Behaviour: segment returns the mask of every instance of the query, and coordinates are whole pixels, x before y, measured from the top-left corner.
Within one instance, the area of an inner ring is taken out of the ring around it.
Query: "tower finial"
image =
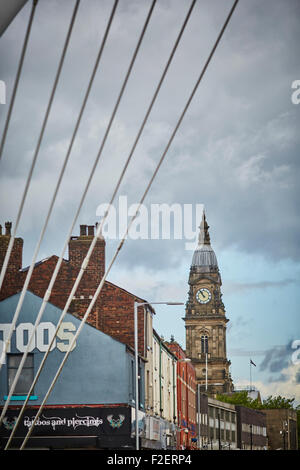
[[[206,220],[205,214],[205,210],[203,209],[202,221],[201,222],[200,227],[199,225],[200,231],[198,241],[199,241],[199,245],[203,244],[210,245],[210,239],[209,230],[208,232],[209,227]]]

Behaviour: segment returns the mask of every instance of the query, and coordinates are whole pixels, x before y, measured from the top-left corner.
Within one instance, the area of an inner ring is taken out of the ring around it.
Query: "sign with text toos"
[[[41,352],[46,352],[52,340],[55,333],[56,327],[52,322],[41,322],[37,327],[34,333],[34,324],[27,322],[23,323],[19,323],[14,329],[11,341],[6,352],[11,352],[11,342],[18,352],[24,353],[30,338],[33,336],[29,349],[30,351],[37,349]],[[56,337],[53,342],[51,350],[55,349],[55,348],[62,352],[66,352],[73,339],[76,329],[75,325],[71,322],[62,322],[58,330]],[[11,328],[11,323],[0,323],[0,339],[1,343],[0,346],[5,343],[9,335]],[[75,343],[72,348],[73,350],[77,344]]]
[[[37,420],[33,431],[32,436],[99,436],[128,436],[130,433],[131,419],[131,412],[129,407],[84,407],[72,408],[68,407],[66,408],[45,408]],[[25,410],[15,434],[16,437],[25,437],[35,418],[38,409],[29,408]],[[4,437],[9,436],[17,420],[19,411],[18,409],[8,409],[0,427],[0,435]]]

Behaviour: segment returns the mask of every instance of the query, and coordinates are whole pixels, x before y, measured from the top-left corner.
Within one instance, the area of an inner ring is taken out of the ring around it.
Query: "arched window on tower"
[[[206,335],[202,335],[201,338],[201,353],[206,354],[208,353],[208,336]]]

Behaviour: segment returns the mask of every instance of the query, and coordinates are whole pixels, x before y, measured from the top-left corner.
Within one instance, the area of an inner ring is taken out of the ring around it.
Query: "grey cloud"
[[[269,383],[280,382],[286,382],[291,378],[286,374],[282,373],[277,376],[270,376],[268,380]]]
[[[291,358],[293,351],[292,346],[292,340],[285,345],[278,345],[266,350],[248,350],[241,348],[229,348],[228,353],[230,357],[246,357],[254,359],[255,358],[263,357],[259,364],[257,359],[255,362],[261,372],[262,371],[271,374],[268,379],[268,383],[277,382],[287,382],[290,378],[289,374],[282,371],[292,365]],[[295,377],[296,384],[300,381],[300,371],[297,371]]]
[[[291,356],[293,351],[291,347],[293,341],[290,341],[287,345],[279,346],[274,347],[266,351],[264,359],[260,365],[260,371],[268,371],[274,373],[280,372],[291,364]]]
[[[289,373],[285,373],[281,372],[278,376],[270,376],[268,381],[270,382],[268,383],[281,382],[286,382],[291,381],[291,376]],[[299,384],[300,382],[300,369],[298,370],[296,370],[294,374],[292,376],[292,383],[297,384]]]
[[[298,238],[299,227],[299,159],[299,108],[291,103],[291,82],[298,78],[299,3],[295,0],[257,2],[241,2],[174,142],[145,202],[205,204],[216,251],[234,246],[243,251],[262,254],[273,259],[300,258]],[[8,219],[12,219],[16,213],[46,105],[72,9],[72,2],[41,2],[39,8],[21,81],[6,148],[1,165],[1,213]],[[49,235],[40,256],[56,252],[74,212],[97,151],[150,2],[122,2],[103,58],[49,227]],[[35,237],[49,200],[75,121],[111,6],[109,1],[82,2],[62,77],[21,224],[20,233],[28,240]],[[108,200],[130,148],[188,7],[188,2],[173,1],[170,9],[170,2],[159,1],[134,71],[80,217],[85,222],[94,223],[97,205]],[[227,5],[207,1],[198,5],[129,169],[121,191],[134,201],[138,201],[152,173],[227,11]],[[182,241],[142,241],[128,244],[121,254],[119,263],[130,268],[133,258],[137,265],[155,269],[159,266],[174,267],[184,256],[189,264],[189,254],[184,252]],[[0,41],[0,78],[6,80],[10,94],[29,11],[27,6],[19,15]],[[241,289],[269,287],[269,282],[253,285],[239,285]],[[0,127],[4,124],[5,108],[0,108]],[[24,245],[28,254],[31,241]],[[60,15],[55,15],[59,3]]]
[[[293,279],[287,278],[289,279],[285,279],[278,281],[264,281],[248,283],[242,283],[226,281],[224,284],[223,289],[225,293],[229,293],[243,291],[259,289],[265,289],[270,288],[287,286],[291,285],[298,284],[300,281],[299,279]]]

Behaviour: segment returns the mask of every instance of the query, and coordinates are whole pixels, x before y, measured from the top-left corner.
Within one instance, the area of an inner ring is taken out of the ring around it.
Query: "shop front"
[[[45,407],[35,424],[34,429],[26,444],[26,448],[59,449],[85,448],[94,449],[134,449],[135,443],[131,433],[132,418],[130,406],[116,406],[110,407],[102,406],[63,406],[61,407]],[[20,448],[33,422],[38,411],[38,407],[30,407],[25,410],[10,444],[10,448]],[[0,427],[0,444],[2,450],[5,446],[8,440],[19,416],[20,408],[15,407],[7,410],[6,414]]]

